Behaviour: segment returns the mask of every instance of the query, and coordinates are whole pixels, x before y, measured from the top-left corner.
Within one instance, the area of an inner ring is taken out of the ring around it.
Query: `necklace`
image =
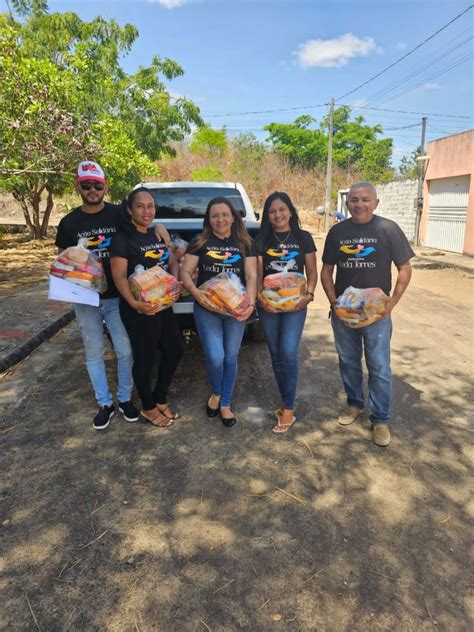
[[[291,229],[290,229],[287,234],[285,238],[282,241],[279,237],[275,231],[273,231],[274,236],[277,241],[278,241],[280,245],[284,245],[287,241],[289,238],[291,234]]]

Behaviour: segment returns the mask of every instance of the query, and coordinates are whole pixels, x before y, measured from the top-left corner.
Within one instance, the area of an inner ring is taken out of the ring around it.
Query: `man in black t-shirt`
[[[391,394],[390,342],[392,330],[391,312],[402,296],[408,285],[411,277],[410,259],[415,255],[400,227],[395,222],[373,214],[379,202],[375,189],[371,184],[365,182],[352,185],[346,202],[351,218],[332,227],[327,236],[322,261],[321,281],[332,308],[332,323],[341,376],[347,396],[347,409],[337,420],[343,426],[353,422],[363,413],[365,405],[363,391],[362,354],[364,349],[369,376],[369,402],[374,444],[386,447],[390,442],[390,432],[388,426],[390,418]],[[371,325],[357,329],[350,328],[337,318],[334,309],[336,299],[350,286],[357,288],[381,288],[388,297],[382,318]],[[391,262],[399,269],[394,290],[391,296]],[[335,284],[332,277],[335,265],[337,269]]]
[[[119,314],[119,294],[112,279],[109,257],[111,242],[119,226],[126,220],[121,207],[104,201],[108,188],[104,172],[98,163],[85,161],[78,165],[75,189],[82,199],[82,205],[74,209],[60,221],[55,242],[60,251],[70,246],[75,246],[81,238],[87,238],[87,247],[97,255],[103,265],[107,281],[107,289],[100,297],[99,307],[79,304],[75,305],[76,318],[85,349],[87,370],[99,405],[99,410],[93,421],[93,427],[97,430],[106,429],[114,413],[113,398],[108,385],[104,359],[104,320],[111,337],[117,360],[119,410],[127,421],[137,421],[139,417],[138,411],[130,400],[133,387],[132,372],[133,356],[128,336]],[[169,240],[169,234],[160,226],[158,230]]]

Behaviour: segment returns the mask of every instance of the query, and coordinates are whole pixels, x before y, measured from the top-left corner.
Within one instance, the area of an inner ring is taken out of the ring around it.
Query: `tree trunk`
[[[33,233],[33,239],[41,239],[40,211],[41,201],[42,188],[34,193],[31,200],[32,206],[32,220],[34,232]]]
[[[48,226],[51,213],[54,206],[53,192],[50,187],[46,187],[47,191],[47,198],[46,207],[44,212],[40,231],[40,235],[42,239],[46,239]]]

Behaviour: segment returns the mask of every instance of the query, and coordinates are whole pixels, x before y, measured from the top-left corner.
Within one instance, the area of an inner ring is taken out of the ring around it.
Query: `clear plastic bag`
[[[261,299],[276,311],[287,312],[295,311],[301,299],[305,296],[307,287],[305,275],[298,273],[285,270],[279,273],[267,275],[263,281],[263,288],[260,294]]]
[[[129,278],[130,289],[136,300],[137,300],[160,306],[159,312],[169,307],[178,299],[181,285],[175,277],[164,270],[161,266],[157,265],[151,268],[145,270],[143,266],[137,265],[134,272]]]
[[[96,290],[100,293],[104,293],[107,289],[107,283],[103,266],[96,254],[87,248],[87,239],[80,239],[77,246],[71,246],[62,251],[53,261],[50,268],[50,274],[57,277],[67,280],[87,288]]]
[[[205,291],[210,299],[213,303],[217,312],[224,315],[230,315],[238,319],[242,319],[242,314],[246,311],[250,304],[250,300],[245,287],[238,276],[234,273],[224,271],[201,285],[199,289]]]
[[[337,298],[335,309],[336,314],[343,323],[349,327],[354,328],[358,328],[370,325],[379,320],[385,309],[385,300],[388,296],[379,288],[371,288],[361,289],[350,286]]]
[[[189,243],[178,234],[175,233],[171,235],[171,249],[175,256],[178,262],[184,257],[187,247],[188,247]]]

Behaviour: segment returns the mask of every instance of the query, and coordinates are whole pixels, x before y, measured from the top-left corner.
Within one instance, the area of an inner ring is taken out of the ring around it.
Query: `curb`
[[[416,255],[416,260],[418,263],[421,262],[437,263],[442,265],[443,267],[450,268],[455,268],[463,271],[469,273],[474,274],[474,269],[471,267],[456,263],[448,262],[439,257],[428,256],[422,255]]]
[[[27,341],[22,344],[15,350],[11,352],[4,357],[0,359],[0,373],[4,372],[25,358],[35,349],[72,321],[75,317],[74,309],[70,309],[70,310],[44,328]]]

